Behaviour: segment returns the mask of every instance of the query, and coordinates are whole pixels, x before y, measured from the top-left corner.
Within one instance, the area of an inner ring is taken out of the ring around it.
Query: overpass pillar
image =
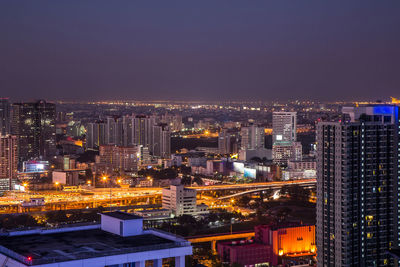
[[[185,267],[185,256],[183,255],[184,256],[179,256],[175,257],[175,267]]]
[[[216,245],[217,241],[216,240],[212,240],[211,243],[211,248],[213,253],[216,254],[217,252]]]

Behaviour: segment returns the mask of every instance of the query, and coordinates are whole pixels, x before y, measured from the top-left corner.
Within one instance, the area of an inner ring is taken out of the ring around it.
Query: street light
[[[87,183],[90,187],[91,184],[91,181],[89,180],[88,179]]]
[[[111,206],[112,202],[112,188],[110,183],[110,205],[109,203],[110,207],[110,211],[112,211],[112,204]],[[108,179],[108,177],[104,175],[102,178],[102,179],[104,183],[106,188],[106,183]]]
[[[55,183],[56,191],[58,191],[58,187],[59,183],[57,180]]]

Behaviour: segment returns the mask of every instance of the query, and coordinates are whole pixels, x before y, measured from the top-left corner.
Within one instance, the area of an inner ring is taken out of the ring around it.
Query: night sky
[[[27,100],[41,98],[56,100],[111,100],[122,99],[145,100],[268,100],[308,99],[328,101],[333,100],[363,100],[388,99],[390,95],[400,97],[400,1],[265,1],[222,1],[217,0],[185,1],[162,0],[158,1],[0,1],[0,97],[9,97],[13,100]]]

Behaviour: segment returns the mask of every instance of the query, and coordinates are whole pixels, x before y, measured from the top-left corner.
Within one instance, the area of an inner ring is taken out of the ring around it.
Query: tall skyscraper
[[[399,235],[399,193],[400,179],[399,166],[400,161],[399,152],[399,107],[393,106],[377,105],[343,109],[344,120],[337,122],[321,122],[317,124],[317,141],[318,147],[317,170],[317,228],[316,232],[317,242],[317,257],[319,266],[393,266],[394,262],[387,253],[389,247],[398,245]]]
[[[273,112],[273,136],[272,155],[274,162],[278,164],[283,165],[287,164],[288,160],[301,160],[302,156],[302,147],[300,142],[296,142],[297,138],[297,112]]]
[[[106,124],[102,121],[97,121],[93,123],[89,123],[87,126],[86,139],[86,147],[89,149],[96,149],[100,146],[105,144],[105,138]]]
[[[54,156],[56,149],[56,128],[55,124],[56,114],[56,108],[55,104],[40,100],[40,101],[29,103],[14,103],[12,106],[12,134],[18,136],[19,155],[20,159],[24,160],[37,157],[45,157]]]
[[[153,127],[156,123],[156,119],[152,116],[138,115],[132,118],[133,124],[132,122],[133,129],[132,133],[133,139],[133,144],[137,145],[141,145],[145,147],[148,147],[151,154],[153,151]]]
[[[158,157],[165,158],[169,158],[171,154],[171,133],[167,124],[158,124],[154,126],[153,127],[153,155]]]
[[[17,178],[18,157],[18,153],[17,136],[6,135],[4,136],[0,136],[0,180],[5,178],[9,179],[9,184],[8,182],[9,188],[12,184],[11,180]]]
[[[0,98],[0,136],[10,134],[11,130],[11,109],[9,101],[7,98]]]
[[[118,127],[117,122],[118,118],[114,117],[107,117],[106,124],[105,136],[106,140],[106,144],[115,144],[115,146],[118,142],[117,137],[118,139],[117,129]]]
[[[297,113],[295,112],[273,112],[273,143],[284,141],[285,142],[296,142],[297,138],[296,130],[297,126],[297,117],[296,119]]]
[[[240,131],[241,139],[241,148],[242,150],[249,149],[255,149],[264,148],[264,139],[265,135],[264,132],[264,127],[260,127],[254,124],[249,124],[251,125],[241,127],[241,133]]]
[[[238,131],[224,128],[219,132],[218,137],[218,145],[219,153],[222,154],[227,154],[238,153]]]

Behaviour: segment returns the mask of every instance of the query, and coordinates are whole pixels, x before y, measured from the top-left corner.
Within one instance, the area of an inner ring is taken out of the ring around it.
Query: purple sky
[[[171,0],[165,1],[37,1],[0,1],[0,97],[7,96],[15,100],[26,100],[36,98],[76,100],[142,99],[147,100],[171,99],[184,100],[262,100],[310,99],[325,100],[386,99],[390,96],[400,96],[400,1],[256,1],[175,1]]]

